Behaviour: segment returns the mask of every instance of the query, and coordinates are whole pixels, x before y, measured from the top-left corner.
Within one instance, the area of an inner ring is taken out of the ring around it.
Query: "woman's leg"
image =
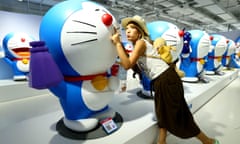
[[[159,130],[158,143],[156,144],[166,144],[167,130],[164,128],[160,128]]]
[[[215,140],[212,138],[210,138],[207,136],[202,132],[201,132],[196,136],[202,143],[203,144],[215,144]]]

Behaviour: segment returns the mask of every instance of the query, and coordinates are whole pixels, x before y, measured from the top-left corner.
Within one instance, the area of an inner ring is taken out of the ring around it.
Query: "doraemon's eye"
[[[100,11],[100,9],[95,9],[95,11]]]

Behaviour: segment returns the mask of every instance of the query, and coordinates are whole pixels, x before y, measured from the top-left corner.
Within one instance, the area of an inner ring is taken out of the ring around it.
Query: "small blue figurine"
[[[204,65],[206,57],[209,51],[211,42],[211,38],[205,31],[199,30],[191,30],[189,31],[184,33],[184,43],[183,50],[181,56],[181,58],[180,69],[184,71],[185,75],[182,79],[183,81],[188,82],[202,82],[206,83],[210,82],[204,77]]]
[[[211,46],[209,51],[208,54],[206,63],[204,64],[204,68],[206,72],[207,75],[224,75],[224,72],[222,72],[222,59],[223,55],[227,48],[227,41],[226,37],[223,36],[219,34],[212,34],[210,35],[214,38],[213,39],[211,42]]]
[[[13,79],[14,81],[18,81],[27,80],[28,78],[29,68],[30,48],[31,48],[29,44],[32,41],[34,41],[34,38],[31,36],[25,33],[13,32],[9,33],[4,37],[2,44],[4,53],[4,60],[12,67],[13,73]]]

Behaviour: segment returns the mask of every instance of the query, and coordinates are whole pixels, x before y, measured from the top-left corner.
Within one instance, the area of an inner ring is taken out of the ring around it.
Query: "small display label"
[[[103,120],[100,122],[104,129],[108,134],[114,131],[118,128],[116,124],[112,119],[113,118],[108,117],[110,118],[107,118]]]

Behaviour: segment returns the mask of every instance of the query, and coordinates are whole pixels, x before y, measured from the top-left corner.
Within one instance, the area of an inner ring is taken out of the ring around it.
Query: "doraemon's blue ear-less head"
[[[31,36],[25,33],[15,32],[11,32],[7,34],[6,34],[4,38],[2,43],[5,57],[12,59],[13,59],[29,58],[30,56],[30,48],[31,48],[29,44],[32,41],[34,41],[34,38]]]
[[[181,36],[179,34],[179,28],[175,25],[171,23],[164,21],[156,21],[148,23],[147,24],[147,28],[149,32],[150,38],[150,39],[154,41],[157,38],[161,37],[165,39],[168,46],[169,45],[176,47],[177,50],[175,51],[171,51],[171,53],[173,57],[173,61],[175,61],[179,56],[182,51],[183,45],[183,40]]]
[[[209,34],[204,31],[196,29],[188,31],[191,33],[192,38],[190,42],[190,47],[191,45],[192,51],[191,56],[195,58],[198,57],[196,58],[201,58],[207,55],[209,51],[211,44],[211,42]]]
[[[43,18],[42,22],[40,26],[40,39],[46,42],[48,48],[53,57],[60,68],[64,75],[75,76],[80,74],[83,75],[87,75],[102,72],[111,66],[114,62],[117,54],[111,41],[111,36],[114,32],[114,27],[118,27],[116,21],[114,17],[107,9],[100,5],[90,1],[86,0],[69,0],[58,4],[49,10]]]
[[[225,51],[226,51],[227,47],[227,41],[226,37],[222,36],[224,35],[216,34],[212,34],[211,36],[213,37],[213,41],[212,39],[211,43],[214,47],[215,56],[222,56]]]
[[[236,44],[233,40],[229,39],[229,41],[227,45],[227,55],[229,56],[235,53],[236,48],[237,48]]]

